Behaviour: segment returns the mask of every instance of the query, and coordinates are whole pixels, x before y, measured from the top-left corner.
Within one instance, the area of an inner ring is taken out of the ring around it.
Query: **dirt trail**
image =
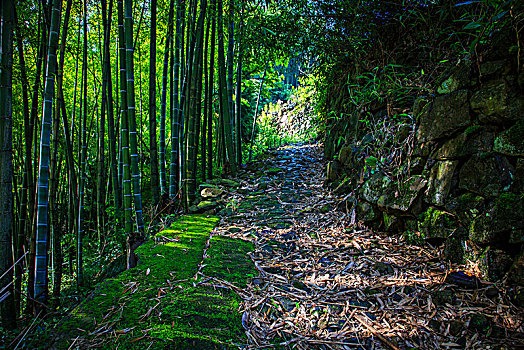
[[[512,305],[506,292],[494,284],[482,282],[441,261],[438,249],[428,245],[420,246],[407,244],[402,238],[389,236],[351,224],[351,215],[343,201],[327,192],[322,186],[324,180],[321,147],[317,145],[301,145],[273,150],[264,160],[253,163],[240,175],[243,185],[229,200],[230,215],[224,218],[215,231],[219,234],[253,241],[255,249],[250,255],[260,273],[240,293],[244,300],[242,322],[248,336],[250,349],[263,348],[271,344],[286,348],[342,349],[469,348],[520,348],[523,344],[522,311]]]

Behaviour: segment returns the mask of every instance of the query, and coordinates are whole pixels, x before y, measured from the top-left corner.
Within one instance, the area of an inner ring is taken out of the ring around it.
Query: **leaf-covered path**
[[[345,199],[331,194],[323,186],[324,179],[321,146],[305,144],[285,147],[269,152],[240,172],[238,182],[218,180],[218,184],[239,186],[216,192],[226,196],[227,205],[221,219],[212,215],[190,215],[179,218],[168,228],[155,235],[136,251],[140,259],[138,266],[104,282],[66,318],[35,336],[28,348],[179,349],[219,349],[232,348],[255,349],[438,349],[442,348],[495,349],[517,349],[523,347],[522,310],[511,304],[512,291],[463,273],[460,266],[450,266],[440,259],[439,250],[429,245],[410,245],[400,237],[379,233],[358,225]]]
[[[374,232],[352,223],[354,218],[344,199],[332,195],[322,187],[324,179],[321,147],[316,144],[280,148],[268,154],[266,159],[251,164],[241,177],[244,181],[236,197],[229,199],[233,213],[224,219],[216,230],[219,234],[253,241],[255,249],[250,254],[260,275],[252,280],[240,293],[244,300],[242,322],[248,336],[250,348],[264,348],[271,344],[286,348],[345,349],[351,348],[386,349],[488,348],[500,344],[513,349],[523,346],[522,311],[511,304],[508,293],[495,284],[485,283],[460,271],[460,267],[448,265],[440,259],[438,249],[426,244],[421,246],[408,244],[401,238]]]

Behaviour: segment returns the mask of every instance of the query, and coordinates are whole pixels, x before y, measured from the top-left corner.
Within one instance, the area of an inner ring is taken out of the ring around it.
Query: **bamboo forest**
[[[0,349],[495,349],[524,349],[524,2],[513,0],[0,0]]]

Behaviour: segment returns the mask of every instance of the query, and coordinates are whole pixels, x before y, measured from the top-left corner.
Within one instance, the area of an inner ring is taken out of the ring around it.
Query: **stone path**
[[[331,195],[322,186],[324,180],[321,147],[317,145],[300,145],[293,147],[284,147],[267,154],[265,158],[250,165],[240,176],[243,185],[228,199],[228,214],[215,230],[216,234],[253,241],[255,249],[250,255],[260,275],[250,280],[246,288],[236,291],[243,297],[242,320],[251,349],[270,347],[304,349],[324,349],[485,348],[500,345],[516,348],[522,345],[522,317],[498,286],[485,283],[471,290],[468,284],[474,277],[455,272],[440,259],[437,247],[409,245],[400,237],[392,237],[350,224],[354,218],[344,199]]]
[[[388,236],[354,224],[353,212],[345,199],[330,194],[324,187],[321,145],[294,145],[269,152],[239,173],[240,186],[227,190],[227,204],[221,219],[210,214],[181,216],[137,250],[140,261],[138,266],[98,285],[93,293],[66,317],[48,328],[43,327],[29,339],[27,348],[36,348],[215,349],[237,348],[246,349],[439,349],[443,348],[494,349],[517,349],[523,347],[523,312],[511,303],[512,293],[495,284],[485,283],[462,272],[460,266],[450,266],[441,261],[439,249],[426,245],[410,245],[400,237]],[[234,181],[217,180],[223,186],[235,185]]]

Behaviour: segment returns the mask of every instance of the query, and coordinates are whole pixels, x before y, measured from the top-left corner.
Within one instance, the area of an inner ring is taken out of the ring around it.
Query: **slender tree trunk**
[[[17,33],[16,38],[21,76],[23,105],[24,125],[25,146],[24,169],[22,184],[22,189],[20,197],[20,217],[17,231],[18,235],[16,240],[15,249],[15,260],[19,260],[23,255],[24,247],[26,244],[28,201],[29,188],[33,186],[32,182],[32,154],[31,150],[32,144],[32,122],[30,118],[29,103],[29,94],[28,89],[29,85],[22,42],[22,36],[19,27],[15,8],[15,25]],[[15,267],[15,282],[14,286],[16,315],[19,315],[21,306],[21,291],[22,285],[23,259]],[[39,76],[38,67],[37,74]],[[39,56],[40,52],[36,54]]]
[[[256,104],[255,113],[253,121],[251,136],[250,145],[249,157],[248,162],[251,162],[255,136],[255,132],[256,122],[258,114],[260,99],[263,86],[265,82],[265,78],[267,71],[269,60],[266,63],[263,75],[261,80]]]
[[[234,86],[233,82],[234,80],[234,49],[235,45],[234,28],[234,22],[235,0],[229,0],[228,27],[228,40],[226,61],[227,67],[227,94],[230,113],[230,118],[232,127],[231,131],[233,135],[233,147],[235,151],[235,155],[236,157],[236,131],[237,129],[234,104],[233,98]],[[234,160],[234,162],[237,162],[237,156]]]
[[[117,158],[117,140],[115,132],[114,108],[111,67],[110,54],[111,28],[113,5],[113,0],[110,0],[106,23],[107,28],[105,32],[106,36],[104,46],[104,60],[105,72],[107,80],[107,105],[108,127],[108,136],[110,151],[110,167],[112,190],[113,190],[114,204],[118,214],[122,208],[120,186],[118,181]]]
[[[184,16],[185,4],[185,0],[177,1],[176,26],[175,31],[174,50],[172,60],[172,79],[171,112],[171,153],[170,178],[169,197],[174,198],[181,187],[181,183],[183,144],[181,137],[183,128],[182,124],[183,118],[182,106],[184,99],[179,96],[181,90],[183,95],[184,88],[180,89],[180,79],[182,70],[181,67],[181,53],[183,49],[183,31],[182,20]]]
[[[233,141],[230,106],[227,86],[226,71],[227,68],[225,59],[224,50],[223,14],[222,0],[218,0],[218,46],[219,44],[218,53],[219,77],[219,89],[221,96],[221,116],[224,127],[224,136],[226,155],[226,164],[223,165],[235,176],[237,168],[236,165],[236,159]]]
[[[26,227],[27,233],[25,236],[29,239],[29,249],[27,287],[27,301],[25,313],[29,315],[33,312],[36,254],[36,229],[35,214],[38,212],[35,206],[36,198],[36,190],[34,181],[35,177],[35,168],[32,163],[33,155],[36,151],[38,140],[36,136],[38,128],[36,126],[38,113],[42,70],[46,48],[46,40],[48,40],[47,32],[43,23],[40,27],[40,43],[37,56],[36,73],[34,82],[29,123],[29,130],[26,131],[26,152],[25,171],[27,172],[28,186],[28,203],[27,205],[28,219]]]
[[[155,206],[160,198],[160,189],[158,169],[157,141],[156,134],[157,125],[156,122],[156,42],[157,0],[151,0],[151,18],[150,41],[150,60],[149,83],[149,117],[150,151],[151,183],[152,202]]]
[[[199,107],[201,99],[202,73],[201,75],[202,62],[203,32],[204,22],[207,4],[207,0],[203,0],[201,4],[201,9],[196,28],[196,36],[194,39],[194,45],[192,61],[193,61],[191,72],[192,72],[191,81],[190,97],[188,115],[187,159],[186,173],[187,189],[187,204],[189,205],[195,200],[196,192],[197,147],[198,143]]]
[[[208,52],[209,44],[209,36],[211,24],[211,17],[209,17],[207,21],[205,36],[203,63],[204,76],[203,80],[204,86],[204,95],[203,118],[202,122],[201,145],[201,176],[203,181],[206,182],[207,148],[207,141],[206,143],[208,121],[209,113],[208,107],[208,103],[211,98],[212,101],[212,97],[209,96],[210,92],[209,87],[209,72],[208,68],[209,58]]]
[[[161,101],[160,131],[159,149],[160,167],[160,179],[161,193],[163,194],[168,193],[166,171],[166,159],[165,155],[166,151],[165,138],[165,130],[167,98],[168,69],[169,65],[169,53],[172,45],[173,27],[174,5],[175,1],[171,0],[170,5],[168,19],[168,31],[165,44],[163,67],[162,92]]]
[[[235,98],[235,123],[236,127],[235,140],[236,148],[237,162],[240,166],[242,163],[242,128],[241,105],[241,94],[242,72],[242,61],[241,52],[239,52],[237,67],[237,76]]]
[[[212,0],[212,18],[211,41],[210,59],[209,72],[209,86],[208,107],[208,111],[207,130],[208,134],[207,139],[207,152],[208,156],[207,159],[208,163],[207,166],[207,178],[212,180],[213,176],[212,135],[213,111],[214,83],[214,71],[215,55],[216,21],[216,0]]]
[[[97,226],[98,238],[100,246],[99,248],[101,253],[103,249],[105,237],[105,206],[104,204],[106,195],[105,190],[106,183],[105,168],[105,130],[106,116],[108,109],[107,93],[108,77],[108,71],[106,61],[109,60],[108,54],[109,50],[109,36],[110,28],[107,23],[108,19],[107,14],[107,0],[101,0],[102,10],[103,34],[103,48],[101,56],[102,80],[102,97],[101,114],[99,119],[98,136],[98,150],[97,173]]]
[[[83,110],[83,117],[79,134],[80,166],[80,172],[78,208],[78,215],[77,248],[77,286],[83,286],[83,243],[84,229],[83,224],[84,190],[86,179],[87,138],[87,125],[88,106],[87,83],[88,64],[87,59],[87,2],[84,2],[83,33],[83,53],[82,78]]]
[[[44,99],[42,117],[42,124],[40,142],[40,155],[38,179],[38,200],[37,223],[36,251],[35,278],[34,296],[41,304],[46,304],[48,295],[47,286],[47,258],[48,236],[48,200],[49,172],[51,119],[54,87],[55,83],[56,59],[56,52],[59,32],[59,23],[60,13],[59,0],[54,0],[52,10],[49,34],[49,41],[47,59],[47,74],[44,92]],[[35,307],[38,313],[41,309],[40,303]]]
[[[53,297],[57,304],[59,303],[60,292],[61,288],[61,281],[63,273],[62,267],[63,259],[61,243],[62,233],[62,228],[59,224],[59,212],[57,207],[58,187],[58,175],[60,174],[59,167],[57,163],[60,129],[60,116],[62,113],[62,118],[67,120],[65,105],[62,88],[63,82],[63,70],[65,58],[65,48],[67,36],[67,32],[72,4],[72,0],[68,0],[63,23],[60,51],[60,57],[57,70],[57,88],[58,96],[55,111],[53,130],[53,155],[51,165],[50,207],[51,211],[52,232],[53,282]],[[72,160],[72,151],[70,148],[70,140],[66,136],[66,149],[65,151],[70,175],[74,176]],[[63,131],[67,132],[69,130],[65,126]],[[67,121],[63,124],[67,126]]]
[[[0,286],[6,290],[0,295],[3,300],[0,304],[0,314],[3,328],[12,329],[16,327],[16,313],[13,290],[13,259],[12,250],[13,214],[13,165],[12,142],[12,76],[13,52],[14,4],[10,2],[3,2],[0,11],[0,115],[0,231]]]
[[[139,234],[132,236],[131,249],[134,250],[139,243],[143,240],[142,234],[144,230],[143,225],[143,219],[142,204],[140,182],[140,175],[138,163],[137,130],[136,123],[135,90],[135,82],[133,52],[134,54],[133,36],[132,0],[125,0],[125,33],[126,55],[126,67],[127,89],[128,121],[132,179],[136,222]]]

